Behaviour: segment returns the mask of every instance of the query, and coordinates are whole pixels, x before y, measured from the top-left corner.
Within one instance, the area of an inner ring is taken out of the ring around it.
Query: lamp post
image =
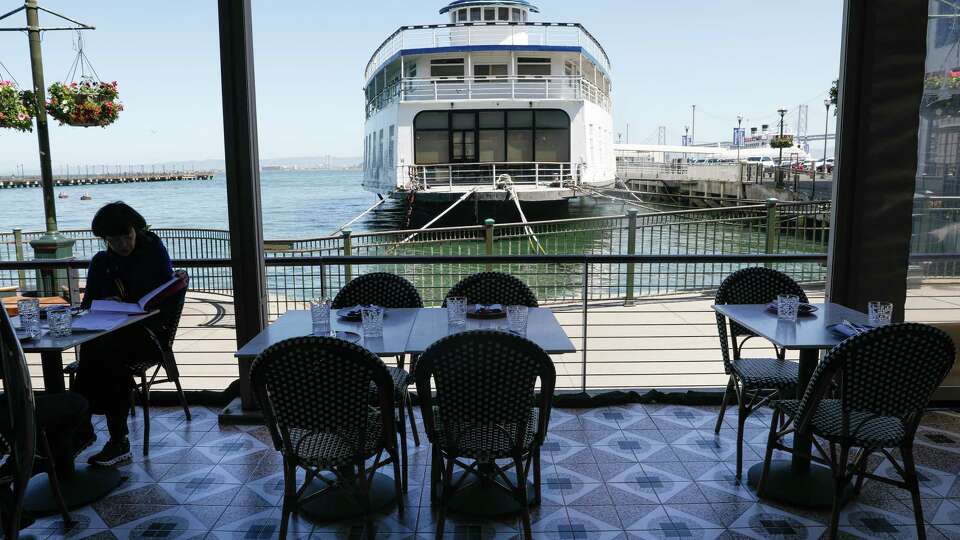
[[[831,100],[828,98],[824,100],[825,110],[825,125],[824,138],[823,169],[825,178],[826,178],[827,168],[827,146],[829,123],[829,112],[831,105]],[[816,175],[816,170],[814,171],[813,186],[811,193],[811,200],[814,200],[816,195],[815,189]]]
[[[33,86],[35,115],[37,130],[41,179],[45,216],[45,234],[31,242],[36,258],[41,259],[64,258],[72,256],[72,247],[75,241],[60,234],[58,230],[48,123],[45,106],[46,102],[45,85],[42,60],[42,32],[47,31],[67,30],[71,31],[96,29],[93,27],[76,21],[47,9],[39,6],[37,0],[24,0],[23,6],[0,17],[0,21],[24,10],[26,18],[26,27],[14,28],[0,28],[0,31],[15,31],[26,32],[28,37]],[[75,26],[44,28],[40,26],[39,15],[40,10],[71,23]],[[45,279],[37,287],[46,293],[52,293],[55,285]]]
[[[684,146],[689,146],[690,144],[689,134],[690,128],[689,126],[685,126]],[[684,165],[688,164],[687,163],[687,154],[685,151],[684,156]]]
[[[777,112],[780,116],[780,138],[778,142],[779,150],[779,157],[777,165],[777,173],[776,188],[783,188],[783,169],[782,165],[783,149],[782,143],[784,132],[784,117],[787,112],[786,108],[781,107]]]
[[[743,119],[742,115],[738,114],[737,119],[738,125],[735,137],[735,142],[737,149],[737,157],[738,177],[740,185],[741,195],[743,191],[742,183],[743,185],[743,165],[740,159],[740,152],[742,144],[742,139],[741,128]]]

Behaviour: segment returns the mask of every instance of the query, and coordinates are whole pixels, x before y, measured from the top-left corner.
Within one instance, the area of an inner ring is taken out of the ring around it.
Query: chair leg
[[[39,429],[38,436],[41,448],[40,449],[48,463],[47,470],[48,477],[56,504],[61,514],[64,524],[64,530],[68,530],[73,526],[74,522],[70,515],[62,493],[58,476],[56,470],[56,465],[54,458],[45,430]]]
[[[440,491],[442,488],[442,470],[443,464],[439,457],[439,452],[435,446],[431,445],[431,479],[430,486],[431,504],[437,504],[440,498]]]
[[[22,474],[18,471],[15,476],[14,482],[13,499],[13,507],[10,511],[9,519],[4,524],[6,538],[17,540],[19,536],[20,522],[23,509],[23,503],[30,476],[29,473]]]
[[[410,427],[414,440],[415,446],[420,447],[420,440],[416,423],[414,411],[411,398],[408,391],[406,399],[406,404]],[[401,414],[402,417],[402,411]]]
[[[364,460],[360,459],[356,465],[356,486],[359,503],[363,508],[365,529],[368,540],[375,540],[375,532],[373,522],[373,517],[370,506],[369,485],[368,487]]]
[[[395,447],[393,450],[388,450],[393,462],[393,468],[395,484],[394,488],[397,494],[397,500],[398,512],[402,517],[404,510],[404,494],[401,479],[400,465],[396,449]]]
[[[296,471],[295,467],[290,464],[286,458],[284,458],[283,470],[284,476],[284,489],[281,520],[279,535],[279,540],[285,540],[287,535],[288,525],[294,502],[296,495],[296,489],[295,485]]]
[[[749,414],[749,410],[745,407],[743,392],[737,392],[738,404],[738,417],[737,440],[736,482],[739,485],[741,481],[742,473],[743,451],[744,428],[746,420]]]
[[[437,519],[436,540],[442,540],[443,538],[448,499],[450,494],[455,458],[452,456],[448,456],[444,474],[443,475],[443,484],[441,493],[439,499],[439,505]]]
[[[724,393],[715,428],[715,433],[719,434],[722,426],[722,422],[725,415],[726,409],[729,405],[730,395],[735,392],[735,380],[732,374],[729,379],[728,384]]]
[[[535,491],[534,504],[539,505],[541,502],[541,458],[541,448],[537,445],[533,458],[534,489]]]
[[[136,417],[136,411],[137,389],[131,389],[130,396],[130,408],[129,415],[132,419]]]
[[[147,381],[146,373],[142,373],[141,378],[142,389],[140,394],[141,400],[141,404],[143,411],[144,439],[143,440],[143,455],[146,456],[149,454],[150,420],[149,409],[149,394],[150,388]]]
[[[529,507],[529,503],[527,495],[527,483],[521,456],[514,456],[514,466],[516,471],[517,491],[517,496],[519,497],[521,506],[521,517],[524,535],[525,540],[532,540],[531,524]]]
[[[192,416],[183,391],[178,376],[172,378],[176,388],[178,395],[179,400],[184,410],[185,416],[186,421],[192,421]]]
[[[782,414],[775,409],[771,421],[763,466],[761,476],[758,482],[757,489],[757,497],[762,498],[764,493],[765,481],[768,475],[770,466],[772,460],[778,422],[778,417]]]
[[[919,485],[919,480],[916,471],[912,446],[900,448],[906,475],[905,482],[907,483],[912,496],[918,539],[925,540],[925,523],[923,517],[923,511],[921,501]]]
[[[406,398],[401,396],[399,405],[397,409],[399,421],[397,425],[400,442],[401,458],[402,462],[401,464],[402,486],[403,493],[407,493],[408,481],[408,455],[406,433],[405,417],[403,402]]]
[[[829,538],[837,538],[840,512],[844,504],[843,493],[847,483],[846,478],[847,463],[849,455],[849,447],[845,445],[841,445],[838,462],[832,465],[834,480],[834,493],[830,523],[829,528]]]

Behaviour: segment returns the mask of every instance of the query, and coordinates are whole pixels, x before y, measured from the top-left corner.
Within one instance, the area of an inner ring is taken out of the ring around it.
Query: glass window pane
[[[506,161],[506,156],[505,141],[506,133],[502,130],[481,130],[479,133],[479,161],[484,162],[501,162]]]
[[[499,21],[508,21],[509,19],[510,9],[508,8],[499,8],[498,17]]]
[[[536,128],[569,128],[570,121],[566,113],[558,110],[540,110],[536,112]]]
[[[496,18],[496,9],[494,8],[486,8],[484,11],[484,20],[487,21],[494,21]]]
[[[508,111],[508,128],[529,128],[533,126],[533,111],[527,110],[521,110],[517,111]]]
[[[449,162],[449,132],[445,131],[417,131],[415,138],[415,164],[437,164]]]
[[[488,128],[504,128],[504,112],[500,111],[485,111],[479,113],[479,126],[481,129]]]
[[[481,19],[481,8],[471,8],[470,13],[470,20],[473,21],[480,21]]]
[[[448,113],[445,111],[430,111],[418,114],[415,119],[415,129],[448,129]]]
[[[442,59],[440,60],[431,60],[431,77],[464,77],[464,66],[463,59]]]
[[[475,127],[476,118],[475,113],[472,112],[468,113],[452,113],[452,129],[467,130],[473,130]]]
[[[520,76],[545,76],[551,74],[551,64],[549,59],[531,58],[518,58],[517,63],[517,74]]]
[[[519,22],[521,19],[521,15],[520,17],[521,10],[515,8],[513,9],[512,10],[512,21]]]
[[[471,131],[463,132],[464,160],[473,161],[476,159],[476,137],[475,132]]]
[[[468,16],[468,13],[466,9],[462,9],[457,11],[457,18],[458,22],[462,22],[467,20]]]
[[[570,141],[569,130],[563,129],[556,130],[538,130],[536,136],[536,148],[535,161],[552,162],[570,162]]]
[[[533,162],[533,132],[530,130],[510,130],[507,135],[507,161],[512,162]]]

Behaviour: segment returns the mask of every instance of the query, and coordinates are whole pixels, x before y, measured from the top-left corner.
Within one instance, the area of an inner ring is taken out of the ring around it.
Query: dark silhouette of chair
[[[386,308],[423,308],[423,303],[421,297],[415,286],[403,277],[389,273],[378,272],[364,275],[351,280],[336,296],[332,303],[332,309],[339,309],[362,305],[375,305]],[[398,425],[400,436],[403,475],[402,483],[405,492],[407,489],[407,456],[406,427],[408,421],[416,447],[420,444],[419,435],[408,387],[414,383],[413,378],[405,368],[406,355],[398,355],[396,367],[388,367],[395,384],[394,395],[398,404]],[[411,359],[411,373],[415,367],[416,357]],[[404,410],[406,410],[408,418],[404,419]]]
[[[3,394],[5,398],[10,429],[10,433],[0,433],[0,456],[5,456],[11,464],[0,477],[0,489],[7,489],[12,486],[13,508],[3,525],[6,538],[14,539],[18,538],[24,498],[29,480],[33,475],[35,458],[38,450],[42,452],[42,457],[47,463],[46,467],[54,496],[66,527],[73,523],[65,505],[52,457],[52,453],[45,432],[38,427],[35,401],[30,376],[23,353],[6,310],[0,310],[0,378],[3,382]]]
[[[742,452],[745,423],[750,414],[766,404],[778,393],[795,389],[798,381],[798,364],[785,359],[785,351],[777,349],[775,358],[742,358],[741,354],[745,342],[756,335],[733,321],[729,321],[729,332],[727,318],[718,313],[716,317],[724,368],[729,377],[715,429],[719,434],[726,409],[732,396],[736,395],[738,410],[736,480],[740,481],[742,474]],[[775,270],[763,267],[752,267],[735,271],[723,281],[715,296],[715,305],[734,304],[767,304],[776,300],[779,295],[789,294],[798,296],[801,302],[808,302],[807,296],[800,286],[787,275]]]
[[[926,538],[919,487],[913,452],[914,437],[929,399],[953,367],[955,356],[954,344],[947,334],[931,326],[908,323],[877,328],[846,340],[829,352],[817,368],[801,400],[775,400],[763,471],[757,493],[762,495],[774,449],[792,452],[792,447],[782,440],[786,435],[802,433],[814,435],[813,461],[828,465],[833,473],[835,487],[829,537],[836,538],[840,511],[845,502],[843,495],[850,482],[856,477],[855,493],[860,491],[865,477],[908,490],[912,495],[918,538]],[[869,456],[879,453],[890,462],[903,479],[899,480],[874,475],[865,471]],[[889,451],[899,448],[902,466]],[[860,448],[850,464],[850,448]]]
[[[360,504],[369,504],[367,483],[377,469],[392,463],[399,507],[402,513],[401,477],[396,447],[396,432],[394,424],[394,382],[386,367],[380,359],[361,347],[336,338],[308,336],[286,340],[268,348],[255,359],[250,370],[251,384],[261,406],[276,449],[283,455],[284,491],[280,537],[285,539],[290,513],[316,496],[295,488],[297,467],[306,471],[304,487],[316,479],[352,491]],[[370,384],[376,387],[377,407],[370,407]],[[369,506],[366,512],[369,537],[373,535]],[[333,482],[322,476],[323,471],[333,472],[336,478]],[[368,466],[364,461],[375,456],[374,465]],[[383,452],[388,452],[389,458],[381,461]]]
[[[144,457],[149,454],[150,419],[149,402],[150,391],[154,385],[165,383],[174,383],[186,420],[191,422],[192,416],[179,379],[179,371],[173,348],[187,293],[187,288],[159,302],[156,308],[160,313],[156,315],[157,321],[150,321],[143,326],[146,339],[150,341],[156,354],[139,359],[128,366],[135,383],[131,397],[131,417],[135,414],[134,400],[140,401],[143,412],[144,431],[143,448]],[[75,379],[79,364],[76,360],[63,369],[68,374],[71,388]],[[165,377],[158,379],[161,368],[164,372]],[[189,281],[189,277],[184,272],[183,279]]]
[[[466,277],[449,290],[446,297],[466,297],[469,304],[486,304],[521,305],[531,307],[538,307],[537,298],[530,288],[522,281],[516,277],[509,274],[498,272],[482,272]]]
[[[475,475],[479,481],[507,491],[521,506],[525,538],[532,539],[527,490],[527,477],[532,467],[536,502],[540,501],[540,449],[546,436],[556,377],[555,368],[549,356],[535,344],[521,337],[503,332],[480,330],[455,334],[437,342],[421,355],[416,372],[417,387],[426,432],[431,444],[432,461],[431,494],[433,503],[438,505],[437,538],[442,539],[448,500],[465,481],[453,482],[454,466],[463,469],[465,477]],[[514,483],[505,474],[512,468],[517,475]],[[512,460],[508,466],[500,466],[496,460]],[[539,396],[534,395],[538,378],[541,391]],[[476,464],[466,465],[462,459],[475,460]],[[435,385],[436,395],[431,394],[431,384]]]

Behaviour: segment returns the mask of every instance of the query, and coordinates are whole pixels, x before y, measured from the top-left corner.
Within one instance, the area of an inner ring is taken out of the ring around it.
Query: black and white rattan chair
[[[508,492],[521,506],[525,539],[532,539],[527,490],[527,479],[532,467],[536,504],[540,499],[540,450],[547,432],[556,377],[555,368],[549,356],[537,345],[521,337],[503,332],[481,330],[464,332],[447,337],[435,343],[421,356],[416,373],[417,386],[426,432],[432,444],[431,500],[438,505],[437,538],[442,538],[449,497],[466,482],[477,480]],[[463,469],[463,476],[454,483],[454,468]],[[515,473],[515,481],[511,481],[506,474],[512,468]],[[534,394],[539,379],[540,395]],[[435,395],[431,393],[431,384],[437,389]]]
[[[449,290],[446,297],[465,297],[470,304],[486,304],[519,305],[531,307],[538,307],[537,298],[530,288],[522,281],[516,277],[509,274],[498,272],[482,272],[466,277]]]
[[[763,471],[758,487],[758,494],[762,494],[774,450],[792,451],[792,447],[783,440],[787,435],[801,433],[813,435],[814,449],[812,460],[830,466],[836,481],[829,537],[836,538],[840,511],[845,501],[843,495],[849,483],[856,477],[856,492],[860,491],[865,477],[909,490],[912,495],[918,538],[926,538],[918,480],[913,454],[913,440],[921,418],[932,394],[940,385],[954,365],[955,347],[949,336],[940,330],[926,325],[907,323],[877,328],[846,340],[829,352],[817,368],[801,400],[779,400],[772,403],[775,411],[770,430]],[[889,460],[903,480],[898,480],[875,475],[865,470],[869,456],[878,453]],[[889,449],[899,449],[902,465],[895,458]],[[850,448],[859,448],[851,463]]]
[[[421,297],[415,286],[403,277],[389,273],[372,273],[355,278],[345,285],[332,302],[332,309],[338,309],[352,307],[358,305],[375,305],[386,308],[423,308],[423,303]],[[407,455],[406,428],[408,422],[416,447],[420,442],[412,402],[408,389],[415,381],[410,374],[415,367],[416,358],[411,358],[411,369],[409,373],[405,368],[406,355],[397,355],[397,367],[387,367],[394,381],[394,396],[397,401],[398,421],[397,425],[399,429],[403,472],[402,483],[405,493],[407,489]],[[406,409],[407,419],[403,418]]]
[[[335,338],[309,336],[289,339],[274,345],[262,352],[251,365],[250,376],[252,387],[261,406],[276,449],[283,455],[284,489],[280,538],[285,538],[290,514],[327,489],[306,495],[304,488],[316,479],[354,494],[358,505],[366,506],[368,536],[373,537],[368,486],[377,469],[392,464],[399,509],[402,513],[401,478],[396,446],[397,435],[394,424],[394,382],[387,368],[379,358],[361,347]],[[297,468],[305,469],[306,474],[302,489],[295,487]],[[370,406],[370,385],[376,388],[377,406]],[[336,477],[332,481],[321,474],[327,470]],[[374,457],[372,465],[366,462]]]
[[[745,342],[756,335],[733,321],[729,321],[718,313],[716,318],[724,367],[729,379],[714,431],[719,433],[730,398],[736,396],[738,411],[736,480],[740,481],[742,474],[742,452],[745,423],[750,414],[767,403],[781,391],[794,391],[798,381],[798,367],[796,363],[785,359],[785,351],[777,349],[775,358],[742,358],[741,354]],[[790,294],[798,296],[801,302],[808,302],[806,294],[794,280],[781,272],[763,267],[752,267],[735,271],[723,281],[715,296],[715,305],[734,304],[766,304],[776,300],[779,295]]]

